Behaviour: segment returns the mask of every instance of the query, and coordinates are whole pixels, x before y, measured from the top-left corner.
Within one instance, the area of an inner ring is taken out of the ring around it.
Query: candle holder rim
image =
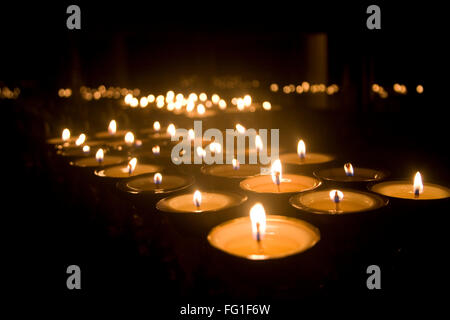
[[[112,166],[117,166],[121,164],[126,163],[128,159],[125,157],[117,156],[113,155],[109,155],[108,157],[114,157],[122,159],[121,162],[116,163],[114,164],[110,164],[105,166],[97,163],[95,166],[83,166],[77,165],[77,161],[85,159],[88,159],[89,157],[76,157],[78,158],[70,161],[69,160],[69,165],[74,167],[85,168],[97,168],[98,171],[98,168],[104,168]],[[105,155],[105,159],[107,157],[107,155]],[[90,157],[91,158],[95,158],[95,155],[94,157]]]
[[[181,190],[186,189],[193,185],[195,183],[195,179],[193,176],[185,175],[174,175],[168,174],[165,176],[174,176],[186,178],[187,184],[180,187],[171,189],[167,189],[162,192],[154,192],[157,190],[133,190],[129,187],[127,185],[130,181],[147,177],[152,177],[155,173],[148,173],[137,176],[131,177],[127,179],[123,179],[117,182],[116,187],[120,190],[127,193],[136,195],[141,194],[166,194],[176,192]]]
[[[372,178],[353,180],[349,180],[335,179],[321,175],[320,172],[327,171],[325,170],[339,169],[341,169],[337,167],[328,168],[323,168],[313,171],[313,175],[318,178],[326,181],[330,181],[346,183],[352,184],[350,183],[367,182],[378,182],[383,180],[390,175],[390,171],[383,169],[374,169],[362,167],[356,167],[359,169],[373,170],[382,174],[382,177],[378,178]]]
[[[304,250],[297,252],[293,254],[288,253],[262,259],[251,259],[250,256],[244,256],[236,254],[223,250],[217,246],[212,243],[211,239],[213,232],[219,228],[224,226],[230,224],[236,223],[244,220],[248,220],[251,218],[248,216],[235,218],[221,223],[215,226],[208,232],[207,239],[209,245],[215,249],[226,254],[237,258],[249,260],[258,263],[261,261],[274,260],[278,260],[301,254],[311,249],[320,241],[322,236],[319,228],[307,221],[301,219],[279,215],[274,214],[266,215],[266,221],[272,220],[277,221],[291,221],[302,224],[309,228],[318,237],[314,241],[309,247]]]
[[[392,180],[372,182],[367,185],[367,189],[371,192],[375,194],[389,198],[401,199],[408,200],[412,200],[431,201],[442,200],[450,198],[450,196],[448,196],[444,198],[418,199],[407,199],[379,193],[373,190],[373,187],[376,185],[386,183],[403,183],[413,185],[410,180],[394,179],[396,180]],[[442,185],[433,183],[426,182],[422,184],[425,186],[430,186],[437,187],[443,189],[450,195],[450,188],[447,187]]]
[[[307,206],[303,204],[298,201],[294,202],[298,197],[304,196],[311,193],[317,192],[319,191],[313,190],[296,194],[289,198],[289,202],[291,206],[299,210],[321,215],[338,216],[347,215],[358,214],[362,212],[367,212],[376,210],[384,207],[389,204],[389,199],[379,194],[347,188],[343,188],[339,191],[345,192],[343,193],[348,192],[359,193],[376,199],[378,205],[368,209],[358,210],[356,211],[344,212],[337,214],[330,213],[329,211],[312,208]],[[331,189],[319,190],[323,192],[331,191],[333,189],[329,188]]]
[[[329,163],[335,161],[337,157],[336,154],[332,153],[312,152],[307,152],[306,155],[317,154],[323,155],[329,157],[329,159],[325,161],[321,162],[313,163],[290,162],[283,161],[287,164],[295,165],[310,166],[318,165],[324,163]],[[279,155],[280,161],[282,156],[293,155],[298,157],[298,154],[294,152],[288,152],[286,153],[282,153]]]
[[[316,180],[317,184],[314,186],[310,188],[303,191],[281,192],[280,193],[273,191],[275,192],[261,192],[253,190],[243,187],[243,185],[246,181],[246,180],[262,176],[269,176],[270,178],[270,175],[263,175],[261,174],[250,177],[247,178],[241,181],[239,185],[241,189],[245,190],[246,191],[251,192],[255,194],[272,194],[277,195],[277,194],[281,195],[285,195],[292,194],[309,192],[314,190],[318,188],[322,185],[322,181],[319,179],[315,177],[302,174],[292,173],[284,173],[283,176],[292,175],[307,177]]]
[[[201,173],[210,176],[223,178],[232,179],[245,179],[261,175],[260,173],[254,175],[244,176],[222,176],[214,175],[209,172],[208,173],[208,168],[217,167],[217,166],[228,165],[226,164],[215,164],[207,165],[209,164],[204,164],[200,169]],[[240,166],[252,166],[259,167],[259,169],[264,166],[262,166],[257,164],[240,164]]]
[[[158,164],[148,163],[141,163],[139,164],[146,165],[152,165],[158,167],[160,170],[153,172],[149,172],[132,176],[121,177],[117,177],[107,176],[103,174],[104,171],[111,168],[118,167],[126,163],[126,159],[124,162],[118,164],[114,164],[101,167],[101,168],[97,167],[94,171],[95,175],[101,178],[110,179],[125,179],[127,180],[131,178],[141,177],[142,175],[149,174],[153,174],[157,172],[162,172],[164,171],[164,167]]]
[[[249,199],[245,194],[236,192],[211,189],[213,190],[202,190],[201,193],[215,193],[226,194],[234,198],[240,200],[233,204],[228,207],[219,208],[215,209],[202,211],[198,212],[191,212],[178,210],[174,210],[165,206],[165,203],[172,198],[176,197],[181,195],[171,195],[160,200],[156,204],[155,208],[162,212],[172,213],[189,214],[195,213],[196,214],[202,214],[221,211],[229,209],[240,205]]]

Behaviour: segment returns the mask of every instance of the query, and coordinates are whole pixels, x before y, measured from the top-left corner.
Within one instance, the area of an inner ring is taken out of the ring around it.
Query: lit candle
[[[150,173],[154,173],[159,171],[163,168],[161,166],[153,164],[146,164],[138,163],[136,158],[132,158],[125,167],[120,165],[108,167],[103,169],[96,170],[95,173],[96,175],[101,177],[118,178],[126,178],[140,175]]]
[[[156,145],[152,147],[152,153],[157,156],[160,155],[160,146],[158,145]]]
[[[194,183],[194,179],[192,177],[181,175],[163,175],[157,171],[153,176],[143,175],[130,179],[125,180],[116,186],[121,190],[133,194],[164,194],[181,190],[186,188],[190,186]]]
[[[389,174],[385,171],[366,168],[355,167],[350,163],[346,163],[343,167],[339,168],[328,168],[320,169],[314,172],[315,176],[324,180],[330,181],[347,182],[365,182],[378,181],[383,179]]]
[[[266,216],[264,208],[261,204],[257,204],[251,208],[250,217],[244,217],[231,220],[217,226],[210,231],[207,238],[209,243],[214,247],[229,254],[251,260],[264,260],[280,258],[289,256],[303,252],[314,246],[320,239],[320,233],[318,229],[306,222],[301,220],[282,216],[272,215]]]
[[[93,167],[113,165],[122,163],[126,160],[122,157],[118,156],[105,155],[105,151],[101,148],[99,148],[96,152],[94,157],[90,157],[78,159],[75,160],[70,162],[70,164],[75,166],[82,167]]]
[[[113,119],[109,122],[108,126],[107,131],[105,131],[99,132],[95,134],[96,137],[101,139],[120,138],[124,136],[127,132],[128,131],[124,130],[118,131],[117,129],[118,125],[116,120]]]
[[[47,143],[52,145],[63,144],[65,148],[66,147],[72,142],[73,142],[77,139],[75,137],[71,137],[71,134],[69,129],[65,128],[66,129],[63,129],[61,136],[57,138],[52,138],[47,140]]]
[[[423,183],[422,178],[419,172],[417,172],[412,183],[409,181],[388,181],[379,183],[370,187],[371,191],[384,195],[391,197],[397,198],[419,200],[423,200],[442,199],[450,197],[450,190],[446,187],[430,183]]]
[[[206,165],[201,168],[201,172],[206,175],[217,177],[233,179],[242,179],[255,176],[260,174],[262,168],[258,165],[248,164],[240,164],[237,159],[233,159],[231,165],[227,164],[218,164]]]
[[[124,141],[127,146],[132,146],[135,140],[134,134],[130,131],[125,134]]]
[[[337,190],[328,190],[313,191],[304,193],[291,197],[289,201],[291,205],[299,209],[310,212],[320,214],[341,214],[366,211],[373,210],[387,205],[387,201],[379,196],[374,194],[349,189]]]
[[[246,197],[238,194],[226,192],[201,192],[197,190],[195,193],[191,193],[168,197],[161,200],[157,203],[157,207],[160,211],[184,213],[201,213],[214,212],[236,206],[240,204],[247,199]]]
[[[308,191],[317,188],[321,183],[317,178],[307,176],[294,174],[282,174],[281,162],[277,159],[271,167],[271,175],[261,175],[245,179],[246,180],[241,181],[240,186],[242,189],[258,193],[290,193]]]
[[[76,147],[77,146],[80,146],[84,144],[86,140],[86,135],[82,133],[81,135],[80,133],[80,135],[75,142]]]
[[[300,140],[297,145],[297,153],[289,153],[280,155],[280,160],[284,163],[300,165],[307,165],[324,163],[332,161],[334,158],[330,155],[319,153],[314,153],[306,152],[306,146],[303,140]]]

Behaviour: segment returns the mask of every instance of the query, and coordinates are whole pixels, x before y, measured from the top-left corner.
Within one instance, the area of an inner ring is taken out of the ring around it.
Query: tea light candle
[[[126,166],[121,165],[109,167],[95,171],[96,175],[101,177],[120,178],[127,178],[144,174],[149,173],[154,173],[159,171],[163,168],[159,165],[147,164],[138,164],[136,158],[132,158]]]
[[[104,150],[100,148],[100,149],[97,150],[95,157],[91,157],[79,159],[70,162],[71,165],[79,167],[92,167],[105,166],[119,164],[125,161],[126,160],[122,157],[118,156],[104,155]]]
[[[341,214],[366,211],[373,210],[381,207],[387,205],[387,200],[384,199],[377,195],[350,189],[336,190],[325,190],[308,192],[291,197],[289,201],[291,205],[299,209],[318,214]]]
[[[370,187],[371,191],[387,196],[395,198],[418,200],[423,200],[444,199],[450,197],[450,190],[446,187],[430,183],[423,184],[421,176],[419,172],[417,172],[414,179],[413,184],[409,181],[388,181],[379,183],[374,185]]]
[[[204,174],[218,177],[222,177],[234,179],[241,179],[255,176],[260,174],[261,170],[259,165],[245,164],[239,164],[238,160],[233,158],[233,164],[222,164],[206,165],[201,168],[201,172]]]
[[[292,174],[282,174],[281,165],[281,161],[276,160],[272,166],[271,171],[271,175],[262,175],[248,178],[240,182],[240,186],[242,189],[258,193],[273,193],[278,194],[300,192],[311,190],[317,188],[322,183],[317,178],[302,175]]]
[[[174,196],[163,199],[158,202],[156,206],[160,211],[184,213],[206,213],[213,212],[236,206],[240,204],[246,200],[246,197],[238,194],[226,192],[201,192],[197,190],[196,192],[192,193]]]
[[[123,138],[126,134],[128,132],[127,130],[123,130],[117,131],[117,123],[115,120],[111,120],[108,126],[108,130],[106,131],[96,133],[96,137],[101,139],[116,138]]]
[[[345,182],[365,182],[378,181],[384,179],[388,174],[384,171],[365,168],[353,167],[351,163],[347,163],[341,168],[329,168],[321,169],[313,173],[315,176],[324,180],[332,181]]]
[[[193,184],[194,180],[192,177],[179,175],[169,175],[171,174],[163,175],[160,173],[156,173],[150,176],[146,175],[131,179],[118,184],[119,189],[133,194],[146,193],[163,194],[178,191],[187,188]]]
[[[229,254],[251,260],[264,260],[282,258],[303,252],[314,246],[320,239],[320,233],[318,229],[306,222],[298,219],[275,215],[270,215],[266,216],[262,204],[257,204],[250,210],[250,217],[244,217],[231,220],[221,224],[212,229],[208,235],[207,240],[214,247]]]
[[[60,138],[52,138],[47,140],[47,143],[52,145],[63,144],[64,147],[68,146],[73,143],[79,138],[75,137],[71,137],[71,134],[69,129],[65,128],[63,130]]]
[[[157,126],[158,130],[156,130],[151,134],[149,136],[150,139],[157,140],[171,140],[172,136],[174,136],[176,132],[176,128],[174,124],[170,123],[172,124],[169,124],[166,130],[166,132],[162,133],[160,131],[160,127]]]
[[[299,165],[306,165],[324,163],[332,161],[335,158],[330,155],[319,153],[306,153],[306,146],[303,140],[299,140],[297,147],[297,154],[293,153],[281,154],[280,156],[280,160],[285,163]]]

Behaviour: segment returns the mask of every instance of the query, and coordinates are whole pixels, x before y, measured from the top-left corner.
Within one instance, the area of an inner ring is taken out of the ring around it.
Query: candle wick
[[[260,228],[260,224],[258,221],[256,224],[256,237],[258,248],[258,252],[261,253],[263,252],[262,242]]]
[[[414,198],[417,198],[415,199],[419,198],[419,194],[420,194],[418,187],[414,192]]]

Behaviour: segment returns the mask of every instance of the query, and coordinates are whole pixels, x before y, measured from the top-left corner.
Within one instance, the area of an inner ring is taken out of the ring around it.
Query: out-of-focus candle
[[[300,165],[306,165],[324,163],[332,161],[334,158],[330,155],[319,153],[311,153],[306,151],[306,145],[303,140],[300,140],[297,145],[297,153],[289,153],[280,155],[280,160],[284,163]]]
[[[100,148],[96,151],[95,157],[91,157],[79,159],[70,162],[70,164],[75,166],[82,167],[93,167],[113,165],[122,163],[126,160],[122,157],[118,156],[105,155],[104,149]]]
[[[343,167],[339,168],[328,168],[320,169],[314,172],[315,176],[324,180],[332,181],[345,182],[363,182],[378,181],[383,179],[389,174],[385,171],[366,168],[355,167],[350,163],[346,163]]]
[[[161,166],[153,164],[146,164],[138,163],[136,158],[132,158],[125,167],[120,165],[109,167],[95,171],[96,175],[101,177],[120,178],[126,178],[134,176],[142,175],[143,174],[154,173],[162,170]]]
[[[310,212],[320,214],[341,214],[366,211],[373,210],[381,207],[387,205],[387,201],[377,195],[350,189],[334,190],[326,189],[328,190],[313,191],[293,196],[289,200],[292,206]]]
[[[207,238],[210,244],[214,247],[229,254],[251,260],[266,260],[286,257],[306,251],[315,245],[320,239],[320,233],[318,229],[304,221],[297,219],[274,215],[266,216],[262,204],[256,204],[251,210],[251,216],[234,219],[221,224],[211,230]]]
[[[446,187],[435,184],[422,182],[422,178],[419,172],[417,172],[413,181],[406,181],[402,180],[398,181],[389,181],[378,183],[370,187],[371,191],[387,196],[397,198],[417,200],[425,200],[442,199],[450,197],[450,190]]]

